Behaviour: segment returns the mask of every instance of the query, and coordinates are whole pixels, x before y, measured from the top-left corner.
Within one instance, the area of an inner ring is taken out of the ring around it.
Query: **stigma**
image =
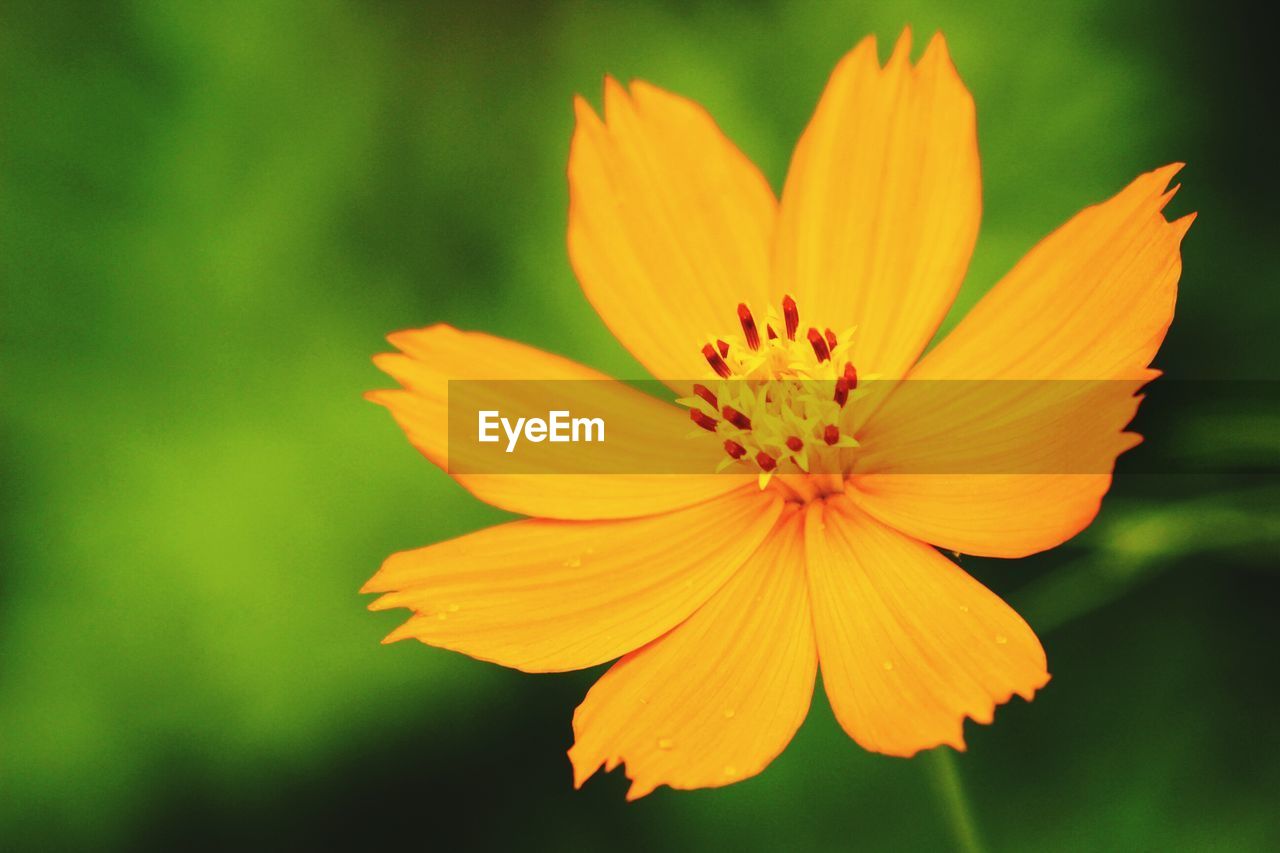
[[[711,432],[722,442],[724,456],[718,470],[735,469],[758,474],[762,489],[775,477],[843,483],[843,477],[851,470],[858,443],[851,430],[854,419],[851,413],[859,394],[859,374],[851,359],[853,328],[839,333],[828,327],[811,326],[802,330],[799,306],[790,295],[782,299],[780,316],[769,310],[761,323],[746,303],[736,306],[739,331],[707,342],[700,350],[711,372],[706,381],[693,385],[693,396],[678,401],[688,407],[698,436]]]

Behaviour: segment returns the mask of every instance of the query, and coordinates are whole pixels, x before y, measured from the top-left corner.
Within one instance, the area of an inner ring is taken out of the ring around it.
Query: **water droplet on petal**
[[[894,668],[894,664],[890,660],[885,660],[882,664],[884,670],[889,671]]]
[[[968,613],[970,610],[969,606],[962,604],[959,608],[962,613]]]
[[[995,638],[995,642],[1000,645],[1005,645],[1008,641],[1007,637],[1003,635],[997,635]]]
[[[671,750],[674,746],[674,742],[669,738],[660,738],[657,742],[657,747],[662,750]]]
[[[448,615],[442,611],[436,613],[436,618],[442,621],[446,619]]]
[[[737,768],[733,765],[726,765],[724,768],[724,772],[725,776],[733,777],[737,775]]]
[[[448,612],[455,613],[460,610],[460,606],[455,603],[450,603],[447,608]]]
[[[563,565],[566,567],[574,568],[578,567],[582,565],[582,559],[579,557],[574,557],[564,561]]]
[[[730,719],[734,717],[736,713],[735,709],[731,708],[727,708],[723,711],[725,719]]]

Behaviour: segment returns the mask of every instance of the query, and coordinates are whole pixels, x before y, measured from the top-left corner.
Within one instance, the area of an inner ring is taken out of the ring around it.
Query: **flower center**
[[[723,440],[725,457],[717,470],[736,466],[758,472],[763,488],[774,475],[795,475],[842,484],[844,475],[852,469],[853,453],[858,444],[851,432],[851,402],[860,396],[857,371],[850,358],[853,328],[836,333],[831,328],[801,330],[797,304],[789,295],[783,299],[781,318],[770,308],[762,330],[745,302],[737,310],[741,332],[706,344],[701,352],[719,379],[692,387],[695,396],[678,401],[689,407],[693,423]]]

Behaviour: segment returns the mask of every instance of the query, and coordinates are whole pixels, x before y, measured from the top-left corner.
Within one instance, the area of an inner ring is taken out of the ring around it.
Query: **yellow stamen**
[[[727,456],[719,469],[739,468],[759,472],[762,489],[771,483],[797,500],[805,500],[843,490],[844,477],[852,467],[852,450],[859,445],[851,433],[853,404],[860,395],[857,372],[850,359],[854,330],[809,329],[808,334],[798,335],[800,310],[793,299],[786,297],[781,318],[770,309],[763,335],[748,305],[739,304],[737,314],[742,333],[716,338],[701,350],[718,379],[694,386],[694,396],[679,401],[690,408],[693,421],[722,439]]]

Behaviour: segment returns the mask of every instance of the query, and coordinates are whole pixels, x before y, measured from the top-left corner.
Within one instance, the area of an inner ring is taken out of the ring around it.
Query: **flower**
[[[839,419],[861,376],[918,379],[1122,380],[1141,385],[1172,318],[1180,267],[1179,245],[1193,217],[1168,222],[1162,214],[1177,164],[1141,175],[1113,198],[1081,212],[1031,250],[936,347],[922,356],[961,284],[979,228],[980,184],[973,103],[939,34],[913,66],[908,31],[882,68],[870,37],[840,61],[794,154],[781,199],[699,106],[646,83],[605,81],[605,121],[579,98],[570,157],[569,253],[585,294],[618,340],[658,379],[699,379],[686,410],[628,390],[631,470],[659,472],[692,420],[724,440],[725,463],[759,472],[759,478],[689,474],[454,475],[476,497],[528,518],[390,557],[363,590],[382,594],[372,608],[410,608],[415,614],[386,640],[409,638],[531,672],[575,670],[615,660],[574,713],[571,758],[577,786],[598,770],[625,764],[633,799],[663,784],[682,789],[722,785],[753,776],[782,751],[807,714],[819,665],[835,717],[865,749],[902,757],[943,744],[962,750],[964,719],[985,723],[1015,693],[1029,700],[1049,679],[1043,647],[1014,610],[938,550],[1011,559],[1054,547],[1086,527],[1099,510],[1116,456],[1138,440],[1125,430],[1139,402],[1131,393],[1092,410],[1070,433],[1097,456],[1099,467],[1080,473],[899,473],[921,447],[983,443],[985,418],[962,382],[930,418],[913,417],[890,397],[856,425]],[[373,392],[429,460],[446,466],[448,379],[605,379],[594,370],[512,341],[439,325],[389,336],[400,352],[374,358],[403,387]],[[826,415],[805,419],[811,399],[781,404],[800,426],[722,399],[730,381],[789,372],[833,384]],[[1053,452],[1030,430],[1015,450],[1030,457]]]

